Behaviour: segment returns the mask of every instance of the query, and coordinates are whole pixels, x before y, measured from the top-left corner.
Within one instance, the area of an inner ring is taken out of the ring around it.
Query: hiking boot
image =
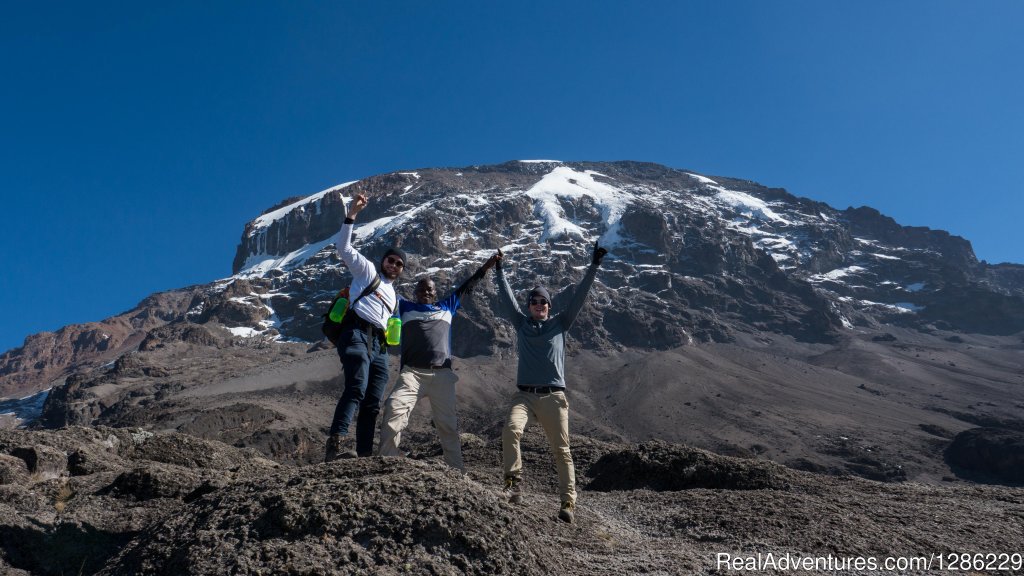
[[[567,523],[574,523],[574,511],[575,505],[571,502],[564,502],[561,504],[561,508],[558,514],[558,518],[563,521]]]
[[[324,462],[329,462],[344,458],[355,458],[357,455],[354,449],[354,443],[351,438],[337,434],[333,434],[328,438]]]
[[[505,482],[505,486],[502,492],[503,496],[507,499],[510,504],[522,504],[523,500],[521,481],[515,478],[506,478]]]

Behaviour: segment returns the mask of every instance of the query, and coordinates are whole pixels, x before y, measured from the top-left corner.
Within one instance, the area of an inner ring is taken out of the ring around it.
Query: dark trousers
[[[378,337],[369,337],[363,329],[346,329],[339,337],[336,343],[344,374],[344,389],[336,408],[330,431],[331,434],[347,435],[353,418],[358,410],[356,425],[356,451],[359,456],[370,456],[373,451],[373,443],[377,417],[380,410],[381,402],[388,380],[388,353]]]

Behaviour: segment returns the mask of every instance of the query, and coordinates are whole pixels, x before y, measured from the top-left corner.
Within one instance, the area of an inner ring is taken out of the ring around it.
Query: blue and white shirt
[[[443,300],[430,304],[422,304],[400,298],[398,312],[402,322],[401,347],[401,365],[422,368],[444,366],[451,367],[451,325],[463,298],[484,276],[486,271],[481,268]]]

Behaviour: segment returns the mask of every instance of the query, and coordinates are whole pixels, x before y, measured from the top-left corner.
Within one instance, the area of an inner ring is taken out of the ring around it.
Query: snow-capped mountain
[[[850,330],[883,330],[886,324],[1006,335],[1024,330],[1024,265],[979,263],[968,241],[939,230],[904,226],[868,207],[840,209],[748,181],[706,175],[640,162],[591,163],[544,160],[450,169],[423,169],[375,176],[284,201],[245,225],[230,277],[206,285],[155,295],[129,313],[98,323],[27,338],[25,346],[0,356],[0,395],[43,389],[74,365],[110,360],[139,344],[153,328],[169,323],[220,323],[238,336],[319,341],[321,316],[336,291],[347,284],[350,276],[330,245],[343,220],[347,199],[357,192],[369,194],[370,204],[357,221],[355,245],[374,260],[390,245],[402,246],[410,255],[401,290],[409,297],[415,277],[434,275],[441,292],[458,284],[498,248],[505,250],[512,287],[521,291],[541,283],[553,290],[556,310],[582,275],[595,240],[610,250],[574,337],[590,348],[669,348],[694,342],[731,341],[739,334],[784,334],[806,342],[832,342]],[[496,353],[511,349],[506,326],[493,318],[494,288],[488,280],[467,306],[453,345],[457,356]]]
[[[735,332],[774,331],[810,341],[830,340],[846,329],[878,326],[887,322],[1006,334],[1024,329],[1022,266],[978,263],[968,241],[939,230],[901,226],[871,208],[840,209],[746,181],[711,177],[645,163],[565,163],[554,161],[517,162],[493,166],[399,172],[344,184],[275,208],[247,225],[235,259],[234,276],[219,285],[245,280],[253,291],[221,303],[222,314],[204,300],[189,313],[195,318],[237,319],[238,329],[275,330],[286,338],[317,339],[321,309],[348,279],[330,243],[344,216],[344,199],[357,191],[369,194],[371,203],[356,225],[356,243],[365,253],[379,255],[388,245],[400,245],[412,255],[406,280],[429,273],[456,283],[500,246],[514,265],[513,286],[522,290],[540,282],[559,290],[571,287],[578,278],[594,240],[610,249],[592,306],[591,322],[578,335],[591,343],[662,348],[694,341],[729,341]],[[486,299],[471,314],[477,322],[490,325]],[[472,352],[479,333],[460,343],[464,352]]]

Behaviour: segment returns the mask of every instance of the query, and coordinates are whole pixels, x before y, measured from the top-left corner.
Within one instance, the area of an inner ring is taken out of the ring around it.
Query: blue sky
[[[904,224],[944,229],[971,240],[980,259],[1024,263],[1019,221],[1024,210],[1024,111],[1024,2],[1017,0],[964,1],[613,1],[582,2],[9,2],[0,21],[0,111],[0,179],[6,222],[0,230],[0,351],[20,345],[25,335],[122,313],[150,293],[230,276],[231,261],[245,223],[285,197],[311,194],[337,183],[402,169],[494,163],[513,159],[644,160],[709,174],[747,178],[836,206],[873,206]]]

